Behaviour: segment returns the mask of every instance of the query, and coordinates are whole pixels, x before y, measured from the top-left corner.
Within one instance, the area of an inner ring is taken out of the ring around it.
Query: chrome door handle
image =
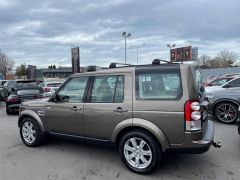
[[[82,109],[80,107],[74,106],[70,109],[75,112],[77,111],[80,111]]]
[[[121,108],[123,107],[118,107],[113,111],[119,113],[128,112],[128,110],[125,110]]]

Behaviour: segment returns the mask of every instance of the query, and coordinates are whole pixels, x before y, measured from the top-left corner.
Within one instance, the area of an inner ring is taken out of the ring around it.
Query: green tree
[[[27,71],[26,64],[22,64],[16,67],[16,75],[20,77],[21,76],[26,76],[27,75]]]

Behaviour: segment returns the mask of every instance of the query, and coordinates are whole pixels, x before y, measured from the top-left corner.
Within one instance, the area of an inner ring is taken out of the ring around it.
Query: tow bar
[[[221,146],[221,141],[219,139],[218,141],[214,141],[212,142],[212,146],[216,148],[221,148],[222,144]]]

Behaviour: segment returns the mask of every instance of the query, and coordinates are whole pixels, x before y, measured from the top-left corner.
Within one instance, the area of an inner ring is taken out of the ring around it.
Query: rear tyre
[[[36,121],[29,117],[25,117],[20,124],[20,135],[22,140],[24,144],[30,147],[34,147],[38,146],[43,142],[44,138],[43,134],[42,134],[38,124],[37,125]]]
[[[158,144],[153,136],[149,133],[144,131],[138,130],[127,133],[123,136],[119,144],[119,152],[122,160],[125,165],[131,170],[137,173],[144,174],[151,173],[160,161],[162,156],[162,152]]]
[[[227,124],[231,124],[235,122],[236,122],[236,121],[238,117],[238,108],[235,104],[227,102],[223,102],[223,103],[218,104],[215,109],[215,114],[218,120],[223,123]]]

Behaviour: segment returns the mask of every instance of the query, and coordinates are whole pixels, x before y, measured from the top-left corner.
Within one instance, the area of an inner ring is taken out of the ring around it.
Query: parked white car
[[[39,84],[39,86],[43,88],[44,92],[44,96],[48,97],[52,95],[52,94],[56,92],[57,89],[61,86],[64,81],[63,80],[59,80],[57,81],[45,81]]]

